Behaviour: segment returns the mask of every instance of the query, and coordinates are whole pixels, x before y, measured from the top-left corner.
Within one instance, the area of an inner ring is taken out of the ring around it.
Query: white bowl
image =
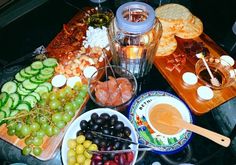
[[[74,139],[76,138],[76,134],[80,129],[80,122],[83,120],[90,120],[92,113],[96,113],[99,115],[103,113],[108,113],[109,115],[113,115],[113,114],[117,115],[118,119],[118,120],[123,122],[125,126],[129,127],[131,129],[131,133],[130,138],[131,136],[132,141],[138,143],[138,138],[135,130],[132,124],[131,123],[124,115],[117,111],[107,108],[98,108],[96,109],[90,110],[84,113],[77,118],[70,126],[66,132],[62,142],[61,153],[63,164],[65,165],[69,164],[67,162],[67,153],[69,149],[67,145],[68,140],[70,139]],[[130,147],[131,149],[136,150],[138,149],[138,145],[135,145],[131,144]],[[134,160],[132,164],[134,165],[137,158],[138,152],[135,152],[134,155]]]

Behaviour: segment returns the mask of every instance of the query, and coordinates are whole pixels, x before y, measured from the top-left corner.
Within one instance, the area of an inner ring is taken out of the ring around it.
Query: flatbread
[[[160,41],[157,51],[156,56],[166,56],[171,54],[176,50],[177,46],[177,42],[174,36],[162,36],[160,40]]]

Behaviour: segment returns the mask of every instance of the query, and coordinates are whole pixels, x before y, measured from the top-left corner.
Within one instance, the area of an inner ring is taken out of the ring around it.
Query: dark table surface
[[[33,51],[36,48],[42,45],[46,46],[56,35],[61,29],[63,24],[68,22],[78,11],[76,8],[81,8],[90,5],[90,6],[95,5],[87,0],[67,0],[76,7],[73,7],[64,1],[60,0],[49,0],[44,4],[16,20],[0,30],[0,48],[1,52],[0,59],[0,64],[6,64]],[[213,164],[217,165],[230,164],[235,164],[236,162],[235,157],[229,149],[225,149],[209,140],[198,135],[195,135],[192,140],[188,148],[190,148],[192,154],[188,162],[196,164]],[[55,153],[55,157],[51,160],[45,162],[38,160],[31,156],[27,156],[25,157],[21,155],[21,151],[12,145],[0,140],[0,160],[6,164],[17,162],[29,164],[62,164],[60,153],[60,149]],[[169,92],[175,95],[175,93],[164,78],[162,76],[154,66],[148,76],[139,81],[141,89],[140,88],[140,93],[150,90],[160,90]],[[144,158],[141,152],[139,155],[140,160],[137,164],[149,165],[157,161],[163,164],[178,164],[171,161],[173,160],[183,164],[183,161],[188,150],[184,150],[176,154],[164,157],[151,152],[144,153]],[[210,112],[202,116],[194,116],[197,124],[201,126],[220,133],[222,131],[217,125],[212,113]],[[202,13],[198,11],[201,7],[196,5],[202,5],[195,1],[191,1],[185,0],[186,1],[181,1],[181,3],[189,7],[195,15],[199,16],[203,20],[204,24],[207,24],[207,18],[204,18],[204,10]],[[213,21],[209,21],[205,32],[220,43],[222,39],[220,39],[219,34],[210,28]],[[229,13],[228,22],[226,23],[227,27],[217,27],[216,31],[220,29],[220,31],[225,30],[229,35],[229,26],[235,18],[229,7]],[[122,0],[118,1],[109,0],[102,4],[115,10],[121,3],[126,2]],[[95,107],[90,100],[85,108],[85,111]],[[160,1],[145,1],[154,6],[152,7],[157,7]],[[5,74],[0,76],[9,76],[8,70],[0,72]],[[1,77],[1,83],[7,79]],[[168,1],[161,1],[164,2],[180,2],[180,1]]]

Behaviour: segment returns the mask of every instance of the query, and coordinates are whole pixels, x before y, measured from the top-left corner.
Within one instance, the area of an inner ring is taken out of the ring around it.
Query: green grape
[[[41,95],[41,99],[44,100],[48,100],[49,98],[49,93],[43,93],[45,94]]]
[[[66,93],[65,90],[60,90],[58,93],[58,97],[61,98],[65,98],[66,97]]]
[[[15,127],[16,131],[20,131],[23,125],[23,123],[22,122],[18,122],[16,125],[16,129]]]
[[[49,97],[50,100],[54,100],[57,99],[57,94],[54,92],[52,92]]]
[[[10,121],[7,126],[8,129],[16,129],[16,127],[17,123],[14,121]]]
[[[21,134],[21,131],[16,131],[15,134],[18,138],[23,139],[25,136]]]
[[[75,99],[75,101],[79,106],[83,103],[84,99],[80,96],[77,96]]]
[[[39,123],[35,122],[33,122],[30,126],[31,130],[34,132],[38,131],[40,128],[40,127]]]
[[[47,118],[44,116],[40,116],[39,121],[39,123],[44,124],[42,123],[47,123]]]
[[[73,110],[77,110],[79,108],[78,104],[74,101],[71,102],[71,103],[73,106]]]
[[[25,155],[29,155],[31,153],[32,149],[31,147],[27,145],[27,146],[24,147],[22,151],[22,154]]]
[[[53,136],[53,127],[50,125],[49,124],[45,130],[46,135],[50,137]]]
[[[88,90],[88,86],[86,85],[82,85],[81,90],[82,91],[87,92]]]
[[[71,110],[73,111],[74,109],[74,107],[72,103],[68,102],[65,104],[64,110],[66,111]]]
[[[63,121],[59,121],[55,123],[56,127],[61,128],[59,129],[65,128],[63,127],[67,124]]]
[[[26,136],[30,134],[31,133],[31,129],[29,125],[28,124],[24,124],[21,129],[21,134],[24,136]]]
[[[41,126],[41,128],[44,132],[46,130],[49,125],[48,123],[43,123]]]
[[[36,157],[37,156],[41,155],[42,151],[43,150],[39,147],[37,146],[33,148],[33,153]]]
[[[26,145],[30,145],[33,144],[33,138],[34,137],[30,136],[26,138],[25,139],[25,143]]]
[[[52,115],[52,120],[53,122],[57,122],[62,120],[62,113],[56,113]]]
[[[49,107],[54,110],[59,108],[61,106],[61,102],[59,100],[55,99],[53,101],[52,99],[49,103]]]
[[[68,110],[64,113],[67,113],[71,118],[74,117],[75,113],[73,110]]]
[[[43,138],[38,137],[34,137],[33,140],[33,144],[36,146],[40,146],[43,142]]]
[[[83,99],[87,94],[87,91],[81,90],[79,93],[79,97],[80,95]]]
[[[8,135],[12,136],[15,135],[16,131],[15,129],[9,129],[9,127],[7,131]]]
[[[72,92],[72,88],[68,86],[66,86],[65,89],[64,89],[66,94],[70,94]]]
[[[66,122],[66,123],[70,121],[71,120],[71,116],[67,113],[64,113],[63,118],[62,116],[62,120]]]
[[[58,135],[60,132],[60,128],[56,127],[53,127],[53,135]]]
[[[44,100],[41,100],[39,103],[40,106],[45,107],[47,104],[48,103]]]
[[[37,130],[36,136],[40,138],[43,138],[45,135],[45,131],[41,129],[38,131]]]

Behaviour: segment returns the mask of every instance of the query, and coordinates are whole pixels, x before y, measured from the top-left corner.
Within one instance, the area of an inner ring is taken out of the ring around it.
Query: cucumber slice
[[[9,81],[7,82],[2,86],[1,91],[2,92],[7,92],[8,94],[15,93],[17,89],[17,84],[13,81]]]
[[[29,103],[27,102],[21,102],[16,108],[16,109],[21,110],[25,110],[30,111],[31,108]]]
[[[19,82],[23,82],[26,78],[22,77],[19,72],[15,75],[15,79]]]
[[[1,109],[2,111],[6,112],[6,116],[8,117],[10,113],[10,109],[12,106],[13,105],[13,101],[11,97],[9,97],[6,103]]]
[[[31,108],[35,107],[36,103],[37,105],[37,100],[34,96],[30,95],[29,95],[25,97],[24,100],[24,101],[29,103]]]
[[[43,68],[44,66],[42,62],[40,61],[36,61],[31,64],[31,68],[34,70],[39,70]]]
[[[38,79],[44,81],[46,81],[53,76],[53,74],[43,75],[44,74],[40,74],[35,77]]]
[[[52,85],[52,84],[48,82],[43,82],[45,83],[40,84],[47,87],[49,92],[50,91],[51,91],[53,86]]]
[[[40,74],[45,75],[49,75],[54,73],[54,69],[52,68],[42,68],[44,69],[40,70]]]
[[[48,93],[49,92],[48,87],[43,85],[41,85],[37,87],[34,92],[38,93],[41,97],[43,95],[41,94]]]
[[[20,75],[25,78],[29,78],[33,76],[34,75],[28,74],[26,73],[24,69],[23,68],[20,72]]]
[[[30,80],[32,83],[39,84],[41,84],[46,81],[38,79],[34,76],[35,77],[31,77]]]
[[[33,92],[29,94],[33,96],[38,100],[36,101],[38,101],[42,100],[41,99],[40,95],[38,93],[34,92]]]
[[[10,113],[9,117],[10,116],[11,117],[16,115],[19,111],[20,110],[14,109],[16,110],[11,110]]]
[[[43,61],[43,65],[47,67],[53,67],[57,66],[57,60],[54,58],[48,58]]]
[[[22,83],[22,84],[25,89],[32,90],[36,89],[38,86],[38,84],[33,83],[28,79],[26,80]]]
[[[25,73],[29,74],[30,75],[35,75],[39,73],[39,70],[34,70],[29,66],[25,68]]]
[[[22,84],[21,83],[17,89],[17,93],[19,93],[21,95],[25,96],[29,94],[30,92],[31,94],[31,90],[28,90],[24,88]]]
[[[6,113],[5,111],[0,111],[0,123],[2,123],[2,122],[5,118],[6,116],[7,118]]]
[[[6,103],[9,97],[9,94],[5,92],[2,92],[0,95],[1,106],[4,106]]]
[[[20,95],[16,93],[11,93],[13,94],[10,94],[11,99],[12,97],[13,103],[11,109],[17,108],[15,107],[20,103],[21,99]]]

